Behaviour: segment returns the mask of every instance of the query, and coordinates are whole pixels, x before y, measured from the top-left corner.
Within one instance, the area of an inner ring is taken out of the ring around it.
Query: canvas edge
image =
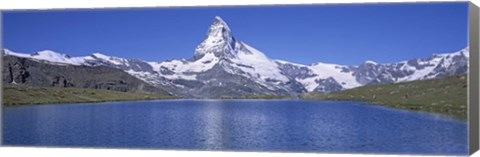
[[[479,87],[480,89],[479,80],[479,75],[480,71],[479,66],[479,13],[479,8],[473,3],[469,1],[469,25],[469,34],[468,38],[469,44],[469,54],[470,54],[468,78],[469,79],[468,84],[469,89],[468,94],[468,130],[469,134],[468,138],[469,152],[470,155],[478,151],[479,147],[479,93]]]

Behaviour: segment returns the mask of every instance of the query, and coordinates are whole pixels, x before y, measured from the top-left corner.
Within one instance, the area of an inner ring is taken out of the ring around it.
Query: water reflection
[[[113,103],[64,105],[46,105],[19,107],[8,107],[4,109],[3,126],[4,144],[11,145],[64,146],[99,147],[142,148],[220,150],[270,151],[331,152],[394,153],[435,154],[452,154],[463,155],[467,153],[467,124],[463,122],[419,112],[409,112],[379,107],[367,106],[354,102],[327,101],[273,100],[171,100],[163,101],[117,102]]]

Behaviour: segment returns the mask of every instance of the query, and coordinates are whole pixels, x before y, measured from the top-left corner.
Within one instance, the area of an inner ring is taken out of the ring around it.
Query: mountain
[[[428,79],[466,73],[468,69],[468,48],[452,53],[434,55],[426,59],[414,59],[397,63],[381,64],[370,61],[366,61],[360,65],[352,66],[323,63],[319,62],[311,65],[303,65],[280,60],[271,59],[261,52],[234,37],[230,28],[224,20],[217,16],[209,28],[204,39],[196,48],[191,59],[172,60],[157,62],[146,61],[135,59],[127,59],[105,55],[100,53],[95,53],[88,56],[76,57],[50,51],[41,51],[30,55],[10,51],[4,48],[4,55],[21,57],[39,61],[46,61],[50,64],[64,64],[88,66],[94,67],[105,66],[120,69],[137,78],[151,85],[165,90],[177,96],[203,98],[216,98],[224,96],[236,97],[254,95],[274,95],[295,96],[300,93],[313,91],[322,92],[329,92],[343,90],[371,84],[379,84]]]
[[[69,87],[78,88],[84,88],[99,89],[126,92],[148,92],[164,94],[168,95],[168,92],[148,84],[141,80],[128,74],[122,70],[115,68],[104,66],[100,66],[94,67],[90,66],[74,65],[55,62],[56,63],[35,60],[28,58],[13,56],[3,56],[2,83],[5,85],[10,84],[15,85],[37,87],[60,87],[65,88]],[[65,61],[64,58],[59,57],[60,61]],[[56,54],[52,56],[58,56]]]
[[[204,40],[197,46],[193,58],[188,61],[181,61],[177,60],[154,63],[150,63],[155,71],[158,71],[161,76],[172,81],[173,85],[190,94],[196,97],[207,97],[236,96],[266,94],[287,95],[295,95],[306,90],[293,78],[283,74],[274,60],[269,58],[261,52],[255,49],[243,42],[238,40],[233,36],[229,27],[219,16],[215,18],[207,33]]]
[[[277,62],[285,73],[293,77],[305,87],[309,92],[313,91],[320,92],[329,92],[343,90],[366,85],[405,82],[409,81],[430,79],[463,74],[468,72],[468,64],[469,52],[468,47],[457,52],[440,54],[435,54],[426,59],[421,59],[419,58],[395,63],[381,64],[371,61],[367,61],[357,66],[351,66],[321,63],[316,63],[309,66],[303,65],[277,60]]]

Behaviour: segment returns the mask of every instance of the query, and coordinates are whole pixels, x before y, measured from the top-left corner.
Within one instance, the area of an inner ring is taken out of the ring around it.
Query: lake
[[[338,101],[278,100],[156,100],[154,101],[141,101],[45,105],[33,105],[3,108],[3,145],[24,146],[88,147],[200,150],[266,151],[283,152],[335,152],[346,153],[447,154],[466,155],[468,151],[467,144],[467,123],[435,114],[397,110],[379,106],[365,105],[360,102]]]

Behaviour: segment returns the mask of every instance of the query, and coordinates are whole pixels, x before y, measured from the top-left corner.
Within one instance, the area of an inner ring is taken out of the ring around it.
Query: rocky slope
[[[103,66],[95,66],[97,67],[75,65],[54,63],[43,61],[35,61],[29,58],[25,58],[13,56],[4,56],[3,59],[2,80],[4,85],[13,85],[28,86],[43,87],[86,88],[110,90],[124,92],[151,92],[167,94],[168,93],[161,89],[148,84],[138,79],[119,69]]]
[[[74,57],[51,51],[42,51],[32,54],[17,53],[5,49],[4,55],[21,57],[39,61],[46,61],[57,64],[81,65],[90,67],[105,66],[120,69],[137,78],[151,85],[165,90],[177,96],[204,98],[216,98],[224,96],[236,97],[254,95],[276,95],[293,96],[300,93],[313,91],[322,92],[332,92],[366,85],[402,82],[442,77],[466,73],[468,69],[468,48],[453,53],[437,54],[425,59],[415,59],[387,64],[379,64],[372,61],[366,61],[359,65],[342,65],[322,63],[321,62],[310,65],[303,65],[269,58],[265,54],[234,37],[230,27],[219,17],[215,17],[203,41],[198,45],[191,59],[186,59],[154,62],[135,59],[127,59],[95,53],[88,56]]]

